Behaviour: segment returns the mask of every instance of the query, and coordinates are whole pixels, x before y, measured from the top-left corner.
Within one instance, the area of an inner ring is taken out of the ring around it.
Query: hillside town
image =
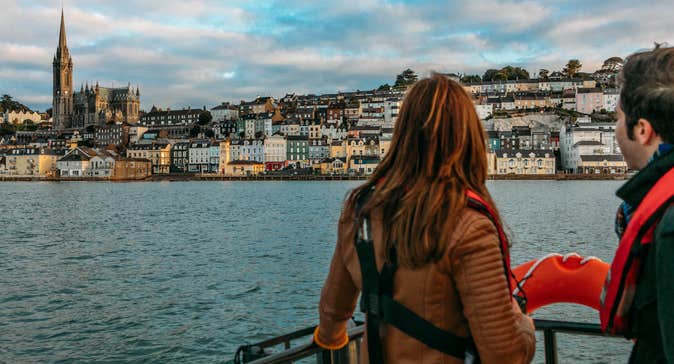
[[[315,95],[289,93],[281,97],[261,96],[237,103],[225,102],[209,107],[172,109],[153,106],[149,112],[142,111],[140,86],[104,87],[97,82],[82,84],[77,92],[72,83],[74,63],[68,49],[64,22],[62,14],[58,46],[53,61],[53,106],[49,113],[35,113],[4,94],[0,114],[0,177],[85,178],[119,180],[147,179],[152,176],[203,175],[240,177],[266,175],[307,175],[366,176],[372,174],[389,150],[398,115],[407,88],[418,78],[410,68],[399,74],[394,86],[384,85],[374,90]],[[571,60],[564,70],[553,72],[542,70],[532,79],[525,70],[508,66],[501,70],[488,70],[483,77],[449,73],[444,75],[461,83],[472,97],[477,114],[484,124],[490,174],[537,176],[561,173],[591,175],[620,175],[628,171],[616,142],[614,114],[619,94],[615,81],[621,63],[612,56],[602,69],[591,74],[579,72],[581,66],[579,60]]]

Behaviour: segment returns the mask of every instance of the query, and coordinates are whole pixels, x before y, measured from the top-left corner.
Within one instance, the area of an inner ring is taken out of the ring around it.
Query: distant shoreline
[[[107,178],[68,178],[48,177],[26,176],[0,176],[0,182],[112,182],[175,182],[198,181],[350,181],[367,180],[368,177],[364,176],[332,175],[270,175],[248,176],[228,176],[201,174],[190,175],[178,174],[170,174],[168,175],[156,175],[143,179],[136,179],[114,180]],[[551,175],[492,175],[488,176],[488,180],[516,180],[520,181],[539,180],[562,181],[591,180],[625,180],[629,178],[629,175],[621,174],[603,175],[589,174],[553,174]]]

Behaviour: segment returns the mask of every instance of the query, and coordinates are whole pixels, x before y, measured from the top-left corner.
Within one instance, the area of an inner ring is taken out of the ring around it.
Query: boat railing
[[[332,351],[323,349],[312,343],[310,339],[313,332],[313,327],[300,330],[251,345],[247,345],[240,347],[232,363],[241,364],[281,364],[290,363],[303,359],[314,357],[317,364],[356,364],[358,360],[360,345],[364,330],[363,324],[348,329],[349,344],[341,350]],[[612,337],[602,332],[598,324],[538,319],[534,319],[536,331],[542,331],[543,335],[545,364],[558,364],[557,339],[556,334],[561,333],[575,335],[583,335]],[[283,344],[283,351],[276,353],[270,353],[271,349]],[[303,340],[302,344],[292,346],[291,342]]]

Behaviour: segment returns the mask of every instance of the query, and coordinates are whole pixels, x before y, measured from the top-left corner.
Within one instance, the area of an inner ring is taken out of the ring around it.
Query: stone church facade
[[[129,83],[128,87],[116,88],[100,87],[97,82],[94,86],[82,85],[79,92],[73,92],[72,78],[73,74],[73,62],[67,46],[64,18],[62,11],[58,46],[53,62],[53,117],[54,129],[60,130],[64,129],[83,128],[90,126],[100,126],[111,123],[120,122],[135,123],[139,121],[140,96],[139,88],[133,90]]]

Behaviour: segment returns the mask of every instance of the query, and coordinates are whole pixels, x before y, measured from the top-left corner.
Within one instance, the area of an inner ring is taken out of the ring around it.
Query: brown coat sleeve
[[[512,298],[507,285],[496,228],[484,215],[470,212],[466,214],[458,226],[462,231],[457,230],[457,240],[448,253],[453,277],[462,303],[464,315],[468,321],[472,337],[475,341],[482,363],[527,363],[532,360],[535,350],[535,341],[533,321],[522,313]]]
[[[353,243],[349,237],[351,234],[341,222],[338,229],[338,237],[329,272],[322,290],[319,308],[320,324],[314,335],[315,342],[324,348],[335,349],[347,344],[347,321],[352,317],[360,291],[354,283],[345,263],[344,244]]]

